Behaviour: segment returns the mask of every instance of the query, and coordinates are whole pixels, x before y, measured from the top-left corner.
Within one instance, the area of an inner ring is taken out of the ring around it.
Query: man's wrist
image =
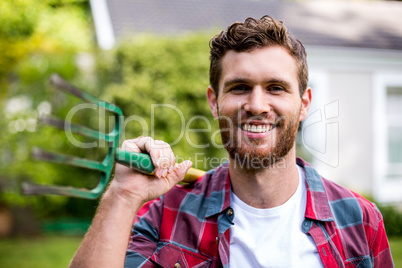
[[[118,186],[115,181],[112,181],[109,186],[107,190],[104,194],[102,200],[108,201],[108,203],[110,202],[114,204],[118,203],[121,206],[130,208],[131,210],[134,208],[141,207],[144,202],[139,196],[132,193],[127,190],[125,190]]]

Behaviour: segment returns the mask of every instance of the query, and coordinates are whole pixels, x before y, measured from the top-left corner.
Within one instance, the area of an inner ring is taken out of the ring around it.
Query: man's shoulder
[[[320,177],[326,197],[332,213],[337,223],[345,227],[348,225],[360,224],[369,225],[373,228],[377,228],[378,223],[382,218],[382,217],[376,205],[361,195],[350,189],[321,176]]]
[[[211,192],[224,190],[225,184],[225,180],[228,173],[228,164],[223,164],[218,167],[208,171],[194,182],[191,183],[179,184],[172,188],[172,190],[167,194],[177,194],[177,192],[191,193],[196,194],[205,194],[209,195]]]
[[[212,196],[215,198],[218,196],[223,195],[226,190],[227,192],[227,184],[228,164],[223,164],[218,167],[214,169],[209,170],[205,175],[201,177],[193,183],[183,184],[179,184],[175,186],[167,193],[163,196],[158,199],[163,202],[164,206],[167,206],[173,209],[180,209],[178,208],[184,206],[182,205],[192,203],[194,206],[197,202],[201,205]]]
[[[333,215],[338,224],[345,225],[351,225],[360,223],[372,225],[376,225],[382,217],[378,209],[375,204],[365,198],[361,195],[350,189],[335,182],[325,178],[314,171],[315,177],[317,177],[309,180],[316,180],[311,184],[314,184],[313,191],[316,190],[323,192]],[[313,168],[307,162],[303,161],[304,167],[313,170]],[[321,186],[317,186],[317,184],[321,184]],[[316,196],[321,196],[320,194]]]
[[[375,225],[371,227],[376,228],[377,223],[381,220],[382,217],[376,205],[361,195],[356,192],[334,182],[327,179],[321,177],[328,200],[332,211],[335,215],[334,216],[339,218],[340,214],[344,217],[351,214],[355,215],[354,219],[355,223],[361,222],[366,225]]]
[[[141,209],[137,212],[137,218],[138,218],[146,214],[150,211],[157,211],[162,214],[164,210],[166,215],[166,210],[173,211],[187,211],[186,207],[190,205],[191,207],[195,207],[197,202],[198,205],[205,202],[211,191],[210,189],[211,187],[214,170],[207,173],[195,181],[191,183],[179,184],[175,185],[172,189],[163,195],[156,199],[149,201],[143,205]]]

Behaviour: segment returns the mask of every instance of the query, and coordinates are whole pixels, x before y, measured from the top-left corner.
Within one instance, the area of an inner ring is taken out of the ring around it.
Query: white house
[[[304,123],[299,139],[305,154],[322,175],[361,193],[372,195],[378,200],[384,202],[402,202],[402,2],[348,2],[326,1],[294,2],[235,0],[168,0],[90,0],[97,34],[98,43],[101,48],[108,49],[124,36],[140,32],[149,32],[165,34],[212,28],[223,28],[235,21],[243,21],[247,16],[260,17],[267,14],[285,22],[292,33],[304,43],[307,49],[310,72],[310,85],[313,89],[314,100],[310,115]]]

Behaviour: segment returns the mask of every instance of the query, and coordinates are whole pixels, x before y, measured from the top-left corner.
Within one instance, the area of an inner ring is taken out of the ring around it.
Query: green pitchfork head
[[[141,172],[148,173],[152,173],[155,167],[152,163],[151,158],[146,154],[140,154],[124,151],[117,149],[122,130],[123,116],[121,109],[113,104],[100,100],[93,96],[71,85],[59,75],[55,74],[50,77],[50,84],[56,88],[64,91],[77,97],[86,102],[94,104],[112,113],[115,119],[115,124],[113,130],[108,133],[100,132],[83,126],[77,125],[61,120],[48,117],[41,118],[41,122],[62,129],[68,129],[77,134],[84,136],[106,141],[108,144],[108,151],[106,157],[100,162],[47,151],[37,148],[32,149],[32,156],[36,159],[56,163],[70,165],[82,168],[96,170],[101,172],[101,177],[98,185],[94,188],[90,190],[86,189],[79,189],[72,187],[62,186],[40,185],[27,182],[23,182],[22,187],[23,194],[31,195],[42,194],[53,194],[92,199],[99,197],[105,189],[111,176],[115,160]]]
[[[102,162],[51,152],[38,148],[32,149],[32,156],[36,159],[56,163],[69,165],[98,171],[102,174],[98,185],[94,188],[90,190],[64,186],[41,185],[25,182],[22,185],[22,194],[31,195],[52,194],[91,199],[95,199],[101,195],[106,188],[111,176],[115,161],[125,165],[133,169],[146,174],[153,174],[155,167],[149,155],[144,153],[136,153],[122,150],[117,148],[121,137],[123,121],[123,115],[121,109],[115,105],[101,100],[73,86],[55,73],[50,79],[50,84],[57,89],[62,90],[77,97],[86,102],[94,104],[112,113],[115,119],[115,124],[113,130],[108,133],[98,131],[62,120],[49,117],[44,117],[40,120],[45,124],[50,125],[62,129],[67,129],[74,133],[84,136],[105,141],[108,143],[108,151],[106,156]],[[200,170],[190,168],[184,179],[185,182],[193,182],[206,173]]]

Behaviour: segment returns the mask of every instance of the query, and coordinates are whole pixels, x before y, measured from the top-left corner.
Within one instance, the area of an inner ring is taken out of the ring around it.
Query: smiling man
[[[260,163],[262,168],[267,167],[286,156],[293,147],[297,132],[299,122],[305,118],[311,101],[311,89],[304,90],[301,97],[299,91],[297,69],[295,60],[286,49],[278,45],[262,48],[248,52],[236,52],[232,50],[228,51],[222,60],[222,72],[217,92],[211,85],[208,89],[208,98],[213,115],[219,119],[220,127],[222,131],[222,140],[232,159],[244,158],[265,160]],[[238,126],[232,130],[232,126]]]
[[[92,225],[71,263],[72,267],[187,267],[394,267],[381,215],[374,205],[355,193],[323,178],[310,166],[301,159],[296,158],[295,141],[299,123],[306,118],[312,98],[311,89],[307,87],[308,75],[306,53],[302,44],[288,32],[284,24],[267,16],[258,20],[250,18],[243,23],[235,23],[211,40],[210,85],[207,90],[208,100],[213,116],[219,120],[223,143],[229,154],[230,161],[209,172],[192,185],[177,186],[191,165],[191,161],[185,161],[174,167],[175,158],[168,144],[145,137],[124,141],[122,148],[136,152],[148,152],[156,166],[155,176],[147,176],[120,165],[116,166],[116,175],[102,199]]]

